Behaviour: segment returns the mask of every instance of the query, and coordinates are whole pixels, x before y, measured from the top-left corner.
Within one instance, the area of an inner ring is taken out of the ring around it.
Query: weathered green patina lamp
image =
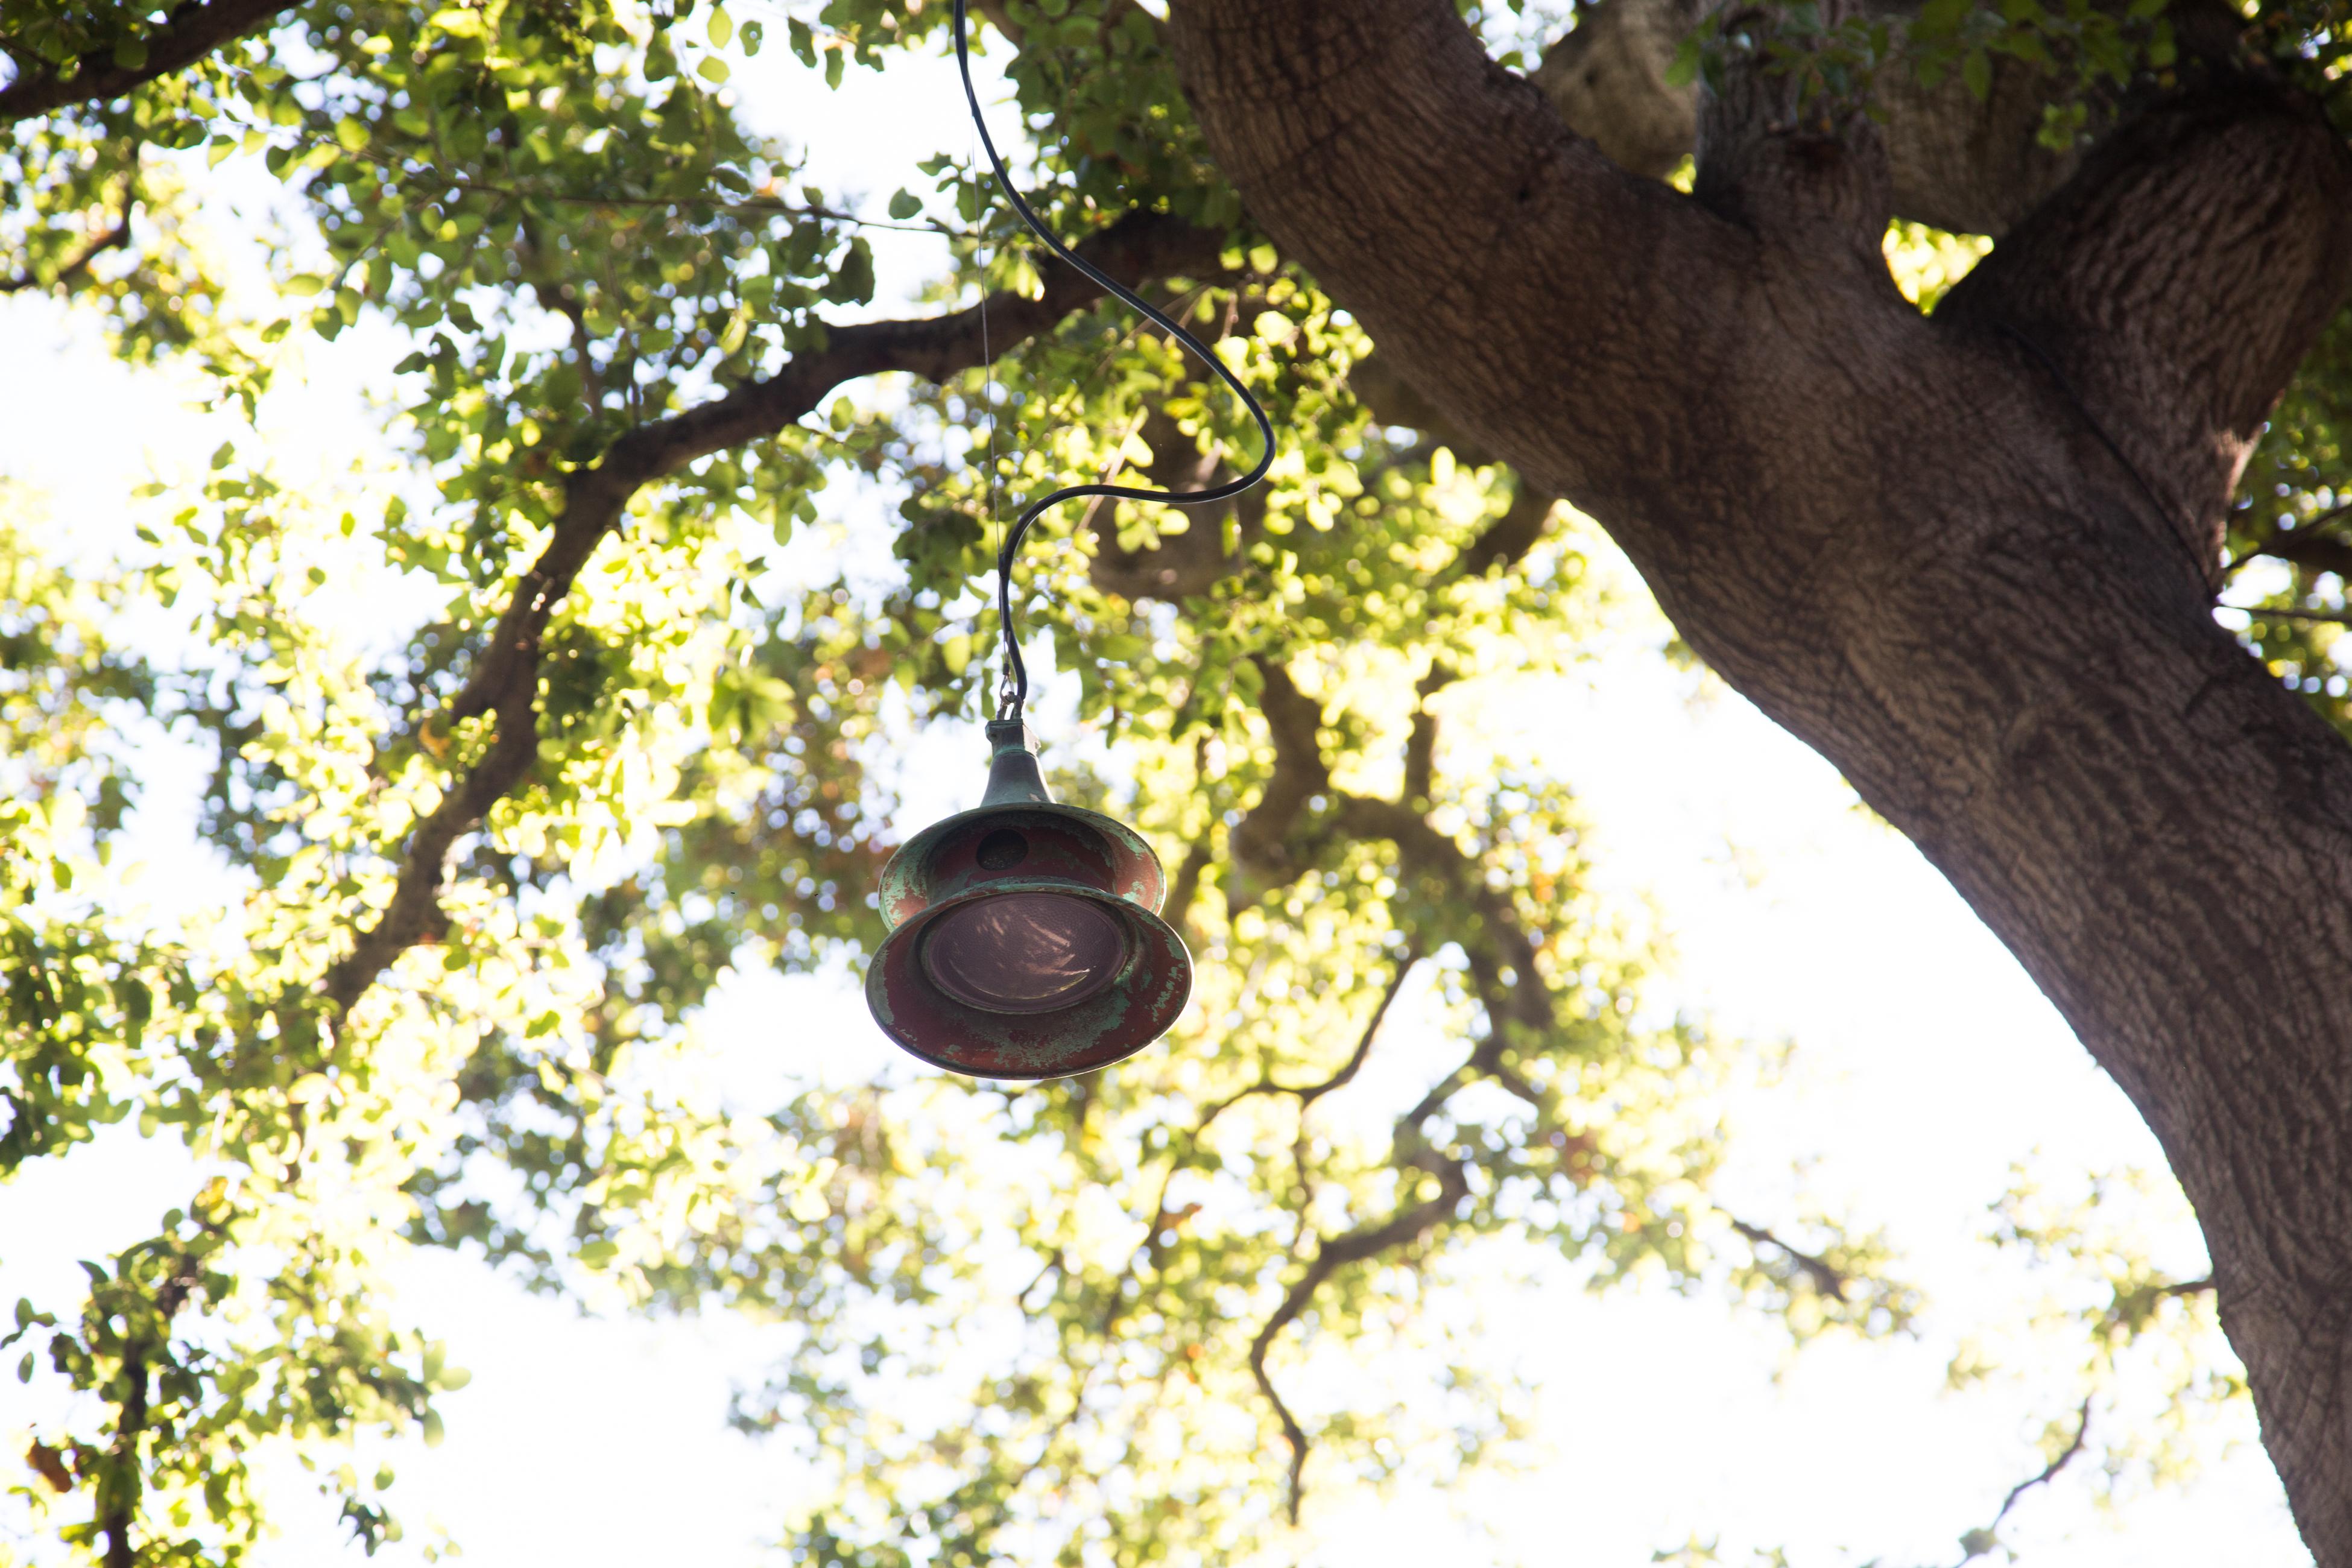
[[[953,36],[967,102],[997,184],[1017,216],[1057,257],[1143,314],[1196,356],[1243,401],[1264,439],[1258,462],[1240,478],[1197,491],[1171,492],[1096,483],[1060,488],[1028,505],[1007,531],[995,563],[1005,677],[995,718],[986,728],[992,756],[982,805],[935,825],[904,844],[885,868],[878,901],[891,930],[869,965],[866,993],[877,1022],[894,1041],[920,1058],[956,1071],[991,1079],[1041,1079],[1093,1070],[1130,1056],[1167,1032],[1190,997],[1192,963],[1178,933],[1158,916],[1167,890],[1161,867],[1147,843],[1130,828],[1099,813],[1054,803],[1043,781],[1023,716],[1028,688],[1011,592],[1013,566],[1022,542],[1038,516],[1065,500],[1093,497],[1190,505],[1220,503],[1256,485],[1271,468],[1276,437],[1265,409],[1232,371],[1179,323],[1063,246],[1018,194],[987,131],[970,73],[965,0],[953,0]]]
[[[1162,1035],[1181,1013],[1190,994],[1192,966],[1180,936],[1157,915],[1167,891],[1160,864],[1140,836],[1110,817],[1051,800],[1023,722],[1001,720],[986,727],[993,755],[983,804],[924,830],[898,851],[883,872],[880,904],[892,930],[867,969],[866,994],[876,1019],[893,1040],[919,1058],[959,1072],[994,1079],[1035,1079],[1088,1071],[1129,1057]]]

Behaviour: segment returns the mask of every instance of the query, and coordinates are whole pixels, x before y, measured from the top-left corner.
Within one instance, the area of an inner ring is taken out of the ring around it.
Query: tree
[[[2220,552],[2232,521],[2291,561],[2345,484],[2335,426],[2266,464],[2242,515],[2231,500],[2272,408],[2310,358],[2305,406],[2341,405],[2344,293],[2352,277],[2352,165],[2336,126],[2341,20],[2274,11],[2173,22],[2154,79],[2072,107],[2098,131],[2038,183],[2009,174],[2021,153],[1982,55],[1960,114],[2004,159],[2000,177],[1907,158],[1948,130],[1905,134],[1834,100],[1839,51],[1872,53],[1883,20],[1824,7],[1819,28],[1740,34],[1698,110],[1695,195],[1679,201],[1623,172],[1568,129],[1534,88],[1499,74],[1446,6],[1250,5],[1210,1],[1175,9],[1174,37],[1208,142],[1248,204],[1431,400],[1534,479],[1584,505],[1626,546],[1692,644],[1727,679],[1843,769],[1865,800],[1916,842],[2012,949],[2149,1120],[2202,1220],[2230,1331],[2305,1536],[2323,1565],[2352,1562],[2352,1440],[2345,1379],[2346,1091],[2352,997],[2342,985],[2352,756],[2321,714],[2214,622]],[[1886,221],[1914,215],[2000,235],[1992,251],[1925,321],[1889,289],[1877,253]],[[2298,894],[2317,902],[2309,933],[2281,943],[2263,915]],[[1969,200],[1972,183],[2012,196],[2009,208]]]
[[[1058,228],[1202,326],[1276,409],[1286,447],[1269,489],[1205,521],[1125,506],[1065,521],[1022,584],[1132,784],[1066,768],[1065,791],[1114,805],[1167,849],[1203,1000],[1172,1046],[1100,1077],[1010,1091],[921,1078],[740,1114],[694,1102],[659,1068],[730,966],[841,963],[875,939],[887,735],[980,710],[989,681],[971,634],[994,495],[1077,471],[1181,480],[1244,461],[1248,428],[1167,345],[1029,253],[950,158],[887,211],[947,243],[936,315],[875,319],[871,226],[739,127],[727,79],[762,35],[727,13],[521,0],[441,8],[193,3],[167,13],[33,6],[6,24],[13,279],[104,311],[126,354],[185,359],[250,412],[292,344],[394,329],[404,462],[351,501],[284,489],[252,444],[226,446],[112,581],[90,584],[12,539],[6,1163],[50,1157],[130,1117],[230,1167],[104,1268],[77,1312],[21,1308],[16,1332],[97,1412],[37,1450],[66,1538],[108,1563],[236,1560],[262,1521],[244,1468],[255,1445],[422,1420],[454,1373],[371,1296],[381,1258],[404,1241],[470,1246],[556,1289],[595,1277],[653,1307],[717,1301],[801,1323],[805,1342],[742,1420],[796,1427],[858,1463],[795,1546],[811,1562],[1240,1552],[1317,1473],[1391,1468],[1381,1438],[1427,1413],[1296,1410],[1283,1372],[1305,1321],[1342,1342],[1411,1341],[1415,1273],[1500,1233],[1761,1303],[1798,1331],[1897,1332],[1915,1308],[1875,1242],[1815,1216],[1724,1213],[1706,1100],[1737,1047],[1635,1009],[1648,952],[1580,883],[1573,805],[1542,777],[1449,768],[1444,714],[1482,680],[1570,659],[1596,613],[1562,496],[1613,531],[1701,656],[1836,763],[1970,897],[2150,1117],[2209,1230],[2222,1306],[2304,1530],[2324,1565],[2352,1561],[2336,1389],[2340,914],[2344,683],[2328,671],[2348,243],[2336,16],[2032,8],[1696,15],[1610,0],[1525,78],[1518,16],[1408,1],[989,5]],[[247,889],[215,931],[144,930],[110,901],[102,864],[138,783],[105,731],[142,721],[210,749],[206,831]],[[319,246],[276,248],[269,306],[238,305],[188,195],[222,159],[259,160]],[[1339,1138],[1318,1122],[1408,994],[1444,1016],[1462,1055],[1379,1139]],[[831,482],[905,493],[895,575],[786,585],[761,571]],[[833,0],[786,17],[790,47],[832,78],[938,41],[941,5]],[[889,1356],[972,1387],[992,1420],[951,1434],[893,1429],[865,1394]],[[1897,292],[1885,257],[1890,219],[1983,234],[1999,240],[1942,302]],[[2122,1271],[2089,1318],[2094,1369],[2149,1324],[2193,1319],[2204,1282]],[[426,594],[389,654],[360,645],[316,591],[350,581]],[[2237,565],[2283,563],[2286,604],[2234,639],[2211,614],[2223,529]],[[1509,1438],[1509,1395],[1464,1380],[1431,1410],[1463,1456]],[[1006,1302],[1034,1327],[978,1375],[948,1353],[953,1327]],[[126,605],[174,605],[200,655],[126,643]],[[336,1475],[348,1519],[371,1547],[395,1529],[375,1489]],[[2273,907],[2315,883],[2312,934],[2284,947]],[[1237,1486],[1269,1443],[1290,1457],[1275,1487]],[[1027,1173],[983,1190],[956,1173],[983,1157]],[[2280,437],[2230,500],[2273,405]],[[2018,1210],[2011,1240],[2077,1245]],[[1066,1488],[1102,1540],[1045,1506]]]

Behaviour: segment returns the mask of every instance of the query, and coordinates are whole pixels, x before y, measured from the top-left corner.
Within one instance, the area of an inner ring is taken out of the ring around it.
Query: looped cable
[[[1029,689],[1010,592],[1012,567],[1028,530],[1040,514],[1066,500],[1097,497],[1190,506],[1207,505],[1231,499],[1255,486],[1268,474],[1276,448],[1271,420],[1255,395],[1214,353],[1178,322],[1075,253],[1054,235],[1018,193],[987,129],[971,72],[967,37],[967,0],[953,0],[952,24],[957,63],[971,117],[999,187],[1024,224],[1058,258],[1159,326],[1204,363],[1241,399],[1258,426],[1263,441],[1260,458],[1246,473],[1231,481],[1194,491],[1148,489],[1097,483],[1059,488],[1028,505],[1007,532],[998,555],[998,606],[1006,662],[1006,679],[1000,693],[998,718],[1019,719]]]

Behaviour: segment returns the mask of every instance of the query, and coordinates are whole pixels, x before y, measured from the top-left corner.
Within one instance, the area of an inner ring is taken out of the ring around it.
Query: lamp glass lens
[[[945,993],[970,1006],[1003,1013],[1039,1013],[1067,1007],[1102,990],[1118,974],[1127,950],[1124,923],[1091,900],[1053,893],[1011,893],[962,906],[941,917],[924,940],[921,963],[932,980]]]

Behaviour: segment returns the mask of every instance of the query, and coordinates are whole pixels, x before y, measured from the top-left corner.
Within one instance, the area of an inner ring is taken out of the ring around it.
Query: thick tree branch
[[[1496,461],[1492,452],[1453,423],[1448,415],[1406,379],[1390,359],[1376,353],[1352,364],[1348,375],[1349,388],[1379,423],[1421,432],[1429,440],[1451,449],[1458,459],[1474,467],[1483,467]]]
[[[1435,764],[1438,717],[1429,705],[1430,700],[1454,681],[1454,673],[1441,661],[1434,661],[1415,687],[1416,704],[1406,744],[1402,804],[1417,811],[1426,811],[1434,791]]]
[[[1447,0],[1362,0],[1342,7],[1309,0],[1179,0],[1170,9],[1177,62],[1214,155],[1263,224],[1361,318],[1395,370],[1479,448],[1504,453],[1544,490],[1582,498],[1625,471],[1671,471],[1689,428],[1664,410],[1673,389],[1722,369],[1734,343],[1706,322],[1750,285],[1754,237],[1666,187],[1627,174],[1568,129],[1531,83],[1493,64]],[[1551,444],[1538,462],[1514,434],[1538,421],[1553,430],[1616,430],[1655,411],[1633,447]],[[1571,352],[1528,352],[1539,341]]]
[[[1681,43],[1701,21],[1698,0],[1600,0],[1578,9],[1573,27],[1548,48],[1530,78],[1572,129],[1591,140],[1619,166],[1644,177],[1664,179],[1694,151],[1699,89],[1696,82],[1674,85],[1666,78]]]
[[[2352,284],[2352,153],[2319,115],[2258,82],[2233,81],[2168,102],[2132,120],[2096,148],[2078,176],[2021,224],[1944,300],[1937,319],[1954,328],[1997,329],[2021,338],[2063,378],[2057,403],[2079,396],[2083,408],[2058,418],[2110,432],[2130,467],[2129,488],[2148,487],[2163,505],[2150,526],[2176,531],[2200,560],[2211,560],[2241,469],[2280,390]]]
[[[236,38],[261,29],[278,15],[293,8],[282,0],[191,0],[173,10],[162,26],[141,36],[145,53],[138,66],[120,65],[111,44],[91,51],[62,73],[44,62],[20,67],[20,73],[0,89],[0,123],[9,123],[67,108],[115,99],[147,82],[180,70]]]
[[[492,806],[527,777],[538,753],[536,716],[541,638],[550,618],[594,551],[617,526],[637,489],[707,455],[765,437],[809,413],[841,383],[885,372],[903,372],[938,382],[982,362],[982,306],[931,319],[877,321],[835,328],[772,376],[742,385],[705,405],[635,429],[616,440],[596,465],[570,475],[555,535],[520,583],[448,713],[456,721],[491,718],[489,746],[410,837],[393,899],[377,921],[324,978],[323,994],[338,1013],[346,1012],[400,953],[436,934],[442,921],[438,900],[448,856],[460,838],[478,826]],[[1090,260],[1130,286],[1168,275],[1200,277],[1219,271],[1223,236],[1148,214],[1120,221],[1081,247]],[[1100,289],[1072,269],[1055,269],[1038,300],[1004,292],[989,299],[987,342],[1000,353],[1098,299]]]
[[[1414,804],[1413,784],[1427,793],[1434,742],[1434,717],[1421,712],[1407,745],[1407,797],[1401,802],[1358,795],[1334,788],[1318,739],[1321,711],[1277,663],[1258,660],[1263,687],[1261,710],[1275,745],[1276,765],[1255,805],[1232,830],[1229,844],[1237,872],[1230,897],[1241,904],[1296,878],[1316,848],[1314,835],[1303,831],[1307,807],[1318,795],[1329,805],[1328,828],[1357,839],[1383,839],[1395,846],[1403,879],[1430,879],[1442,891],[1439,901],[1466,907],[1475,917],[1443,936],[1460,944],[1494,1027],[1474,1062],[1485,1073],[1501,1074],[1512,1026],[1545,1031],[1558,1024],[1550,996],[1536,974],[1537,947],[1507,891],[1491,887],[1475,859],[1427,822]],[[1443,668],[1433,668],[1420,685],[1424,700],[1452,679]]]
[[[1247,815],[1231,829],[1228,843],[1235,874],[1228,889],[1228,899],[1236,908],[1249,903],[1267,889],[1296,878],[1298,862],[1290,841],[1294,828],[1311,798],[1330,792],[1330,780],[1318,741],[1320,708],[1302,693],[1279,663],[1268,658],[1252,659],[1261,679],[1260,712],[1268,728],[1276,753],[1275,767]]]
[[[1349,795],[1340,796],[1337,820],[1341,829],[1360,838],[1384,838],[1394,845],[1405,877],[1432,879],[1443,890],[1443,900],[1467,907],[1476,917],[1451,934],[1462,946],[1474,984],[1495,1027],[1481,1050],[1478,1065],[1488,1071],[1496,1066],[1513,1026],[1538,1032],[1549,1031],[1558,1022],[1550,995],[1537,973],[1537,943],[1520,918],[1508,891],[1491,887],[1475,859],[1412,809],[1399,803]]]
[[[1170,926],[1181,931],[1193,900],[1197,898],[1203,878],[1213,858],[1213,851],[1204,844],[1197,843],[1189,848],[1171,883],[1169,896],[1161,915]]]
[[[1558,507],[1559,500],[1522,479],[1506,513],[1491,524],[1463,553],[1452,569],[1453,574],[1475,577],[1517,565],[1543,537]]]

